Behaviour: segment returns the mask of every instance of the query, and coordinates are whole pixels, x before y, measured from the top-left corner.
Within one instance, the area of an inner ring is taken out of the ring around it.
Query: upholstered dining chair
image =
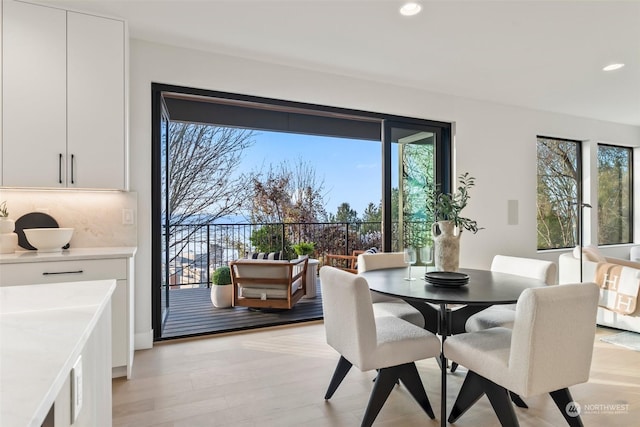
[[[395,298],[380,294],[376,292],[371,292],[371,297],[373,304],[373,308],[375,316],[394,316],[402,319],[420,327],[424,328],[425,324],[424,316],[418,310],[399,298]],[[358,273],[374,270],[403,267],[408,266],[404,260],[404,252],[388,252],[384,253],[363,253],[358,255],[357,268]]]
[[[327,343],[341,355],[325,395],[325,399],[330,399],[350,369],[354,365],[362,371],[379,370],[362,421],[362,426],[371,426],[396,383],[399,379],[431,419],[435,417],[414,361],[438,356],[440,352],[440,341],[435,335],[410,323],[393,316],[379,317],[374,316],[371,294],[367,281],[364,277],[352,274],[330,266],[325,266],[320,269],[320,276],[323,299],[324,321]]]
[[[491,265],[491,271],[511,274],[540,280],[549,285],[553,285],[557,284],[557,266],[554,262],[536,259],[516,257],[500,255],[495,255]],[[465,324],[465,331],[472,332],[499,326],[504,327],[512,327],[515,317],[515,304],[508,305],[498,305],[490,307],[470,317]]]
[[[454,423],[484,394],[486,394],[502,426],[518,426],[518,421],[509,398],[509,391],[525,397],[548,392],[570,426],[582,426],[579,414],[571,410],[572,397],[567,387],[588,381],[592,356],[599,289],[595,283],[577,283],[569,285],[531,288],[524,291],[517,302],[513,329],[500,327],[455,335],[444,341],[443,349],[446,357],[469,369],[447,421]]]

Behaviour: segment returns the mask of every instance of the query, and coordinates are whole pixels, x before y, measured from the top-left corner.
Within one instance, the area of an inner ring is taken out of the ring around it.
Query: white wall
[[[450,122],[454,122],[454,167],[457,174],[467,171],[477,178],[470,204],[464,213],[486,228],[475,235],[466,233],[461,240],[461,264],[465,267],[487,268],[493,255],[499,253],[531,257],[543,257],[557,261],[558,253],[536,254],[536,135],[541,135],[633,146],[640,146],[640,128],[430,93],[408,88],[297,69],[266,63],[132,40],[130,47],[130,100],[131,190],[138,192],[138,250],[136,258],[136,319],[137,349],[151,344],[151,222],[151,82],[215,90]],[[507,225],[507,200],[517,200],[519,206],[518,225]]]

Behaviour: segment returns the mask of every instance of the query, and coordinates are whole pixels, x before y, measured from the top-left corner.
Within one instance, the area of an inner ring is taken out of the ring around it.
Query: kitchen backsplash
[[[16,220],[25,214],[33,212],[43,212],[53,217],[58,223],[60,227],[71,227],[75,229],[70,245],[77,248],[86,247],[104,247],[137,246],[137,193],[133,192],[82,191],[10,190],[2,189],[0,193],[0,201],[6,200],[10,218]],[[133,224],[123,224],[123,209],[130,211]]]

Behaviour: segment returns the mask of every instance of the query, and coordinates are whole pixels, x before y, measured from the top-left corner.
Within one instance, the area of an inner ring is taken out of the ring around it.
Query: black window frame
[[[571,203],[576,209],[576,225],[575,244],[571,246],[567,246],[546,248],[541,248],[536,244],[537,251],[540,252],[570,248],[575,246],[576,243],[582,247],[584,235],[583,227],[584,223],[583,216],[585,208],[591,207],[584,202],[582,147],[582,141],[578,140],[542,135],[536,135],[536,146],[541,139],[551,140],[561,142],[569,142],[575,144],[576,150],[576,181],[577,179],[576,188],[577,192],[576,201]],[[538,166],[539,158],[536,149],[536,180],[537,186],[539,181],[538,170]],[[538,235],[539,219],[536,213],[536,243],[538,240]],[[536,188],[536,207],[537,205],[538,190]]]
[[[600,208],[599,204],[600,196],[600,170],[599,153],[600,147],[611,147],[624,150],[629,153],[629,201],[629,216],[628,220],[629,224],[629,234],[628,241],[622,242],[608,243],[600,242],[600,215],[598,215],[598,246],[608,246],[634,243],[634,208],[635,204],[634,191],[634,152],[633,147],[630,147],[607,143],[597,143],[597,162],[598,184],[597,194],[598,202],[596,206],[600,214]]]
[[[185,114],[193,114],[198,122],[209,123],[207,114],[203,114],[197,107],[204,107],[227,117],[224,122],[210,124],[243,126],[266,130],[295,131],[307,130],[309,134],[318,134],[356,138],[360,135],[372,135],[371,123],[378,123],[377,138],[381,143],[383,169],[381,171],[383,208],[390,213],[391,188],[386,185],[391,182],[391,170],[387,167],[390,160],[390,146],[383,138],[383,125],[384,121],[397,123],[407,126],[427,126],[441,129],[441,138],[436,143],[436,162],[439,167],[436,171],[436,183],[443,192],[451,192],[452,148],[452,123],[359,110],[233,93],[202,89],[151,82],[152,156],[152,198],[151,228],[152,234],[151,248],[152,252],[151,272],[152,284],[152,325],[154,332],[154,340],[161,339],[162,313],[160,302],[161,290],[156,284],[162,283],[162,271],[160,263],[160,256],[162,248],[162,228],[161,205],[162,200],[161,171],[160,126],[163,102],[167,98],[173,100],[165,104],[173,121],[173,114],[182,119],[186,118]],[[357,122],[356,135],[349,133],[338,135],[324,132],[313,132],[314,126],[334,126],[344,131],[345,120]],[[383,235],[391,236],[391,222],[383,220]],[[242,112],[250,112],[252,122],[243,122],[238,114]],[[383,250],[387,251],[391,250],[389,237],[383,240]],[[280,123],[280,127],[273,127],[270,118]],[[201,105],[214,103],[218,106]]]

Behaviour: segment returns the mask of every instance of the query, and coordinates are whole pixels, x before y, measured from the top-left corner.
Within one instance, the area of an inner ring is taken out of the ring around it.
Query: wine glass
[[[411,265],[416,263],[416,250],[413,248],[409,247],[404,249],[404,262],[409,264],[409,272],[408,276],[410,277],[405,278],[405,280],[410,280],[408,281],[417,280],[411,276]]]
[[[420,257],[421,261],[425,266],[431,264],[433,261],[433,247],[428,245],[424,247],[420,248]]]

